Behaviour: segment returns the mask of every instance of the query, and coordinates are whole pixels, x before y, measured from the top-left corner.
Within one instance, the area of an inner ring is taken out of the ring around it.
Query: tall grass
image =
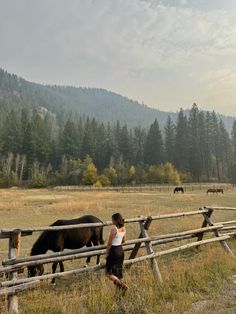
[[[65,314],[80,313],[118,314],[122,313],[126,314],[137,313],[143,314],[158,313],[189,313],[194,310],[192,304],[200,300],[214,300],[223,289],[225,283],[229,281],[236,269],[236,262],[224,252],[218,244],[202,248],[200,252],[194,251],[190,254],[173,255],[167,259],[162,258],[159,262],[164,282],[161,286],[154,278],[148,262],[145,262],[134,266],[129,270],[125,272],[124,281],[128,284],[129,288],[127,294],[123,297],[111,282],[106,278],[103,272],[89,274],[61,280],[56,287],[52,287],[45,284],[38,290],[24,294],[20,298],[22,313],[27,314],[35,313],[39,314],[44,313],[52,314],[57,313]]]
[[[236,272],[236,262],[224,252],[218,243],[202,247],[199,251],[191,250],[181,254],[160,258],[158,262],[164,281],[162,286],[155,282],[148,261],[134,266],[129,270],[125,272],[125,281],[130,288],[125,297],[121,296],[110,281],[105,277],[103,272],[79,275],[58,280],[55,288],[43,282],[40,289],[23,293],[19,299],[21,313],[28,314],[76,313],[83,314],[92,313],[96,314],[145,313],[202,313],[206,307],[208,313],[218,313],[226,307],[231,308],[235,304],[234,299],[227,299],[223,292],[230,284],[232,275]],[[236,196],[233,191],[229,191],[223,196],[217,196],[207,197],[204,192],[191,193],[175,196],[171,193],[122,193],[110,192],[86,193],[72,192],[64,193],[45,190],[34,190],[16,191],[0,190],[0,227],[9,227],[43,225],[47,225],[59,218],[71,218],[87,213],[95,214],[102,219],[107,220],[114,211],[121,211],[125,217],[133,217],[139,215],[148,215],[193,210],[205,205],[216,205],[235,206]],[[193,229],[201,226],[202,216],[182,219],[153,222],[150,229],[150,234],[153,235]],[[33,243],[38,234],[22,238],[21,255],[28,254]],[[213,216],[213,221],[218,221],[236,219],[236,212],[216,212]],[[139,233],[139,225],[127,224],[128,238],[136,238]],[[6,258],[7,252],[7,242],[0,241],[0,258]],[[66,269],[73,268],[81,265],[84,261],[76,261],[72,263],[65,263]],[[199,309],[193,304],[207,300],[204,309]],[[5,301],[1,299],[0,310],[1,314],[4,313]],[[236,246],[233,239],[229,244],[236,253]],[[224,297],[224,303],[221,299],[222,305],[217,301],[221,293]],[[163,247],[155,247],[155,250],[159,250]],[[108,229],[104,233],[106,239]],[[45,271],[50,271],[49,265]]]

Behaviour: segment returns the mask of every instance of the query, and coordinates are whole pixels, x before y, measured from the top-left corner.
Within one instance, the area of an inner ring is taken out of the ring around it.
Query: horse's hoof
[[[52,286],[56,286],[56,283],[55,282],[51,282],[50,285]]]
[[[86,264],[85,263],[84,268],[86,268],[90,265]]]

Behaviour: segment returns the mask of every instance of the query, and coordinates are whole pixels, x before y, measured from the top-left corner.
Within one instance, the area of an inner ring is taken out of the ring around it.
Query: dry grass
[[[102,272],[67,278],[59,280],[56,287],[52,287],[45,283],[37,290],[20,295],[20,305],[22,313],[146,313],[203,313],[205,308],[191,306],[202,300],[213,300],[210,304],[206,303],[206,308],[213,313],[218,313],[226,307],[231,308],[235,305],[233,299],[225,303],[221,302],[223,309],[216,301],[217,309],[214,308],[214,302],[228,280],[236,270],[236,265],[234,260],[227,256],[217,243],[211,246],[203,247],[200,252],[190,251],[183,254],[170,256],[159,260],[159,264],[164,280],[164,284],[161,288],[154,280],[148,263],[143,263],[135,266],[125,273],[125,280],[131,288],[124,299],[116,295],[114,287],[108,282]],[[47,225],[60,218],[73,218],[89,213],[94,214],[104,220],[109,220],[112,212],[119,211],[127,218],[136,216],[194,210],[204,205],[213,205],[236,206],[236,196],[233,190],[227,192],[222,196],[206,196],[204,192],[197,192],[174,196],[171,192],[129,193],[105,192],[58,192],[46,190],[0,190],[0,227],[14,227]],[[201,227],[202,217],[194,217],[154,222],[150,230],[151,234],[159,234]],[[28,254],[32,245],[38,234],[23,238],[21,249],[22,256]],[[212,218],[216,221],[236,219],[236,212],[216,212]],[[138,226],[131,224],[127,226],[128,238],[136,238],[139,232]],[[5,258],[7,254],[7,241],[0,241],[0,259]],[[85,261],[78,261],[64,264],[67,269],[80,265]],[[108,230],[104,231],[106,238]],[[48,266],[47,271],[51,270]],[[236,249],[236,245],[232,245]]]

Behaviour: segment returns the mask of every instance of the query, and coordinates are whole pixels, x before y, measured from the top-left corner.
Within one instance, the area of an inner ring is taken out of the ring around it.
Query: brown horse
[[[218,193],[217,189],[213,188],[215,189],[208,189],[207,191],[207,195],[210,193],[214,194],[218,194]]]
[[[81,248],[85,246],[89,247],[93,245],[95,246],[100,244],[104,244],[103,235],[103,225],[98,227],[91,227],[68,229],[59,230],[51,231],[44,231],[39,237],[34,244],[31,251],[31,256],[35,255],[46,254],[47,251],[50,250],[54,252],[60,252],[66,249],[77,249]],[[50,226],[62,226],[85,223],[101,223],[102,221],[96,217],[91,215],[86,215],[79,218],[74,219],[70,220],[58,220]],[[42,264],[35,266],[28,266],[28,276],[31,277],[42,275],[44,271],[44,268]],[[55,273],[59,262],[60,270],[62,273],[64,270],[64,266],[62,261],[58,262],[54,262],[52,265],[52,273]],[[99,262],[100,256],[98,254],[97,259],[97,265]],[[90,261],[90,257],[87,258],[87,263],[91,262]],[[52,281],[52,283],[55,283],[55,277]]]
[[[179,193],[179,192],[183,194],[184,194],[184,188],[182,187],[176,187],[174,190],[174,194]]]
[[[224,190],[221,188],[219,189],[217,189],[217,193],[221,193],[224,194]]]

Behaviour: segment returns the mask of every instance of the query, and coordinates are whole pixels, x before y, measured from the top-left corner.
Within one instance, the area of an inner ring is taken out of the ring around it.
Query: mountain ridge
[[[0,113],[8,111],[12,109],[20,109],[24,107],[31,109],[35,109],[44,107],[52,113],[55,114],[59,121],[63,119],[69,113],[84,116],[96,117],[99,120],[106,122],[115,122],[118,120],[122,123],[132,127],[140,125],[144,127],[149,127],[156,117],[162,129],[164,126],[169,115],[175,123],[177,117],[178,111],[175,112],[165,111],[150,107],[144,104],[121,95],[115,92],[100,88],[80,87],[56,85],[42,84],[31,82],[15,74],[11,74],[0,67]],[[235,117],[218,114],[218,117],[223,120],[228,131],[231,130]],[[189,109],[185,110],[188,115]]]

